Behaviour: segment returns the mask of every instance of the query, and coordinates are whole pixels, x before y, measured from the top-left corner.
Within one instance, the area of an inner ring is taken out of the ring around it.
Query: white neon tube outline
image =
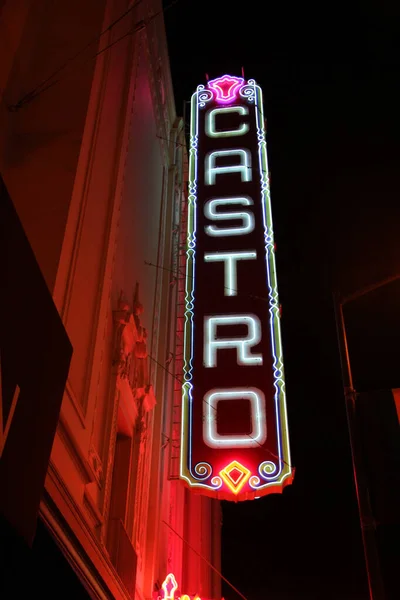
[[[208,111],[205,116],[205,131],[207,136],[219,138],[224,137],[231,137],[245,135],[249,130],[249,123],[242,123],[239,128],[231,130],[216,130],[215,125],[215,118],[217,114],[230,113],[237,113],[242,116],[250,114],[248,108],[243,106],[235,106],[231,107],[214,108]]]
[[[203,400],[203,439],[206,445],[212,448],[250,448],[262,446],[265,442],[267,438],[266,411],[265,406],[265,397],[263,393],[260,389],[254,387],[242,388],[215,388],[206,393]],[[219,435],[217,429],[217,405],[221,400],[246,399],[250,401],[251,411],[251,434]]]
[[[237,352],[237,365],[263,365],[263,357],[261,353],[251,354],[249,349],[261,342],[261,324],[259,318],[255,315],[231,315],[229,316],[204,316],[204,366],[207,368],[213,368],[217,366],[217,351],[230,348],[236,348]],[[246,325],[248,329],[248,338],[216,338],[217,327],[224,325]]]
[[[233,173],[237,172],[241,174],[241,181],[247,182],[252,180],[251,163],[251,153],[248,149],[238,148],[239,149],[219,150],[210,152],[206,155],[205,162],[205,181],[206,185],[214,185],[216,180],[216,175],[219,174]],[[215,166],[216,159],[225,156],[239,156],[241,161],[239,164],[235,165]]]
[[[204,262],[224,262],[224,296],[237,296],[237,261],[249,260],[253,260],[257,258],[257,253],[254,249],[253,251],[223,252],[210,253],[204,255]]]
[[[241,219],[243,224],[241,227],[235,227],[219,228],[213,225],[205,225],[205,231],[209,236],[216,237],[243,235],[251,233],[255,227],[255,220],[253,212],[216,212],[215,209],[219,206],[240,205],[245,206],[249,206],[254,204],[252,199],[248,196],[236,197],[217,198],[211,199],[206,202],[204,206],[204,214],[208,219],[216,221]]]

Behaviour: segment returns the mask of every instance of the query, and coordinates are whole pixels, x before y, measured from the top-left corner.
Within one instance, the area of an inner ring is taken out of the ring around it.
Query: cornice
[[[162,14],[153,20],[154,15],[160,13],[162,3],[158,0],[150,0],[143,8],[145,26],[142,33],[144,39],[148,66],[148,73],[157,131],[163,156],[163,162],[165,166],[169,167],[169,141],[171,130],[175,122],[176,115],[166,37]]]

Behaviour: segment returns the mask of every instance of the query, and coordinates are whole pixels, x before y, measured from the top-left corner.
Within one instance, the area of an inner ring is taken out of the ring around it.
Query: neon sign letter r
[[[263,357],[261,353],[253,354],[249,350],[261,341],[261,326],[260,321],[256,315],[233,315],[231,316],[206,316],[204,319],[204,363],[205,367],[212,368],[217,366],[217,351],[230,348],[236,348],[238,365],[263,365]],[[224,338],[217,337],[217,328],[221,326],[231,326],[233,325],[245,325],[248,332],[246,337]]]

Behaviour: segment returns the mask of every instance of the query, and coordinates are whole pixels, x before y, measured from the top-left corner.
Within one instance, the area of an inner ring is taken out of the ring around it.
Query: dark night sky
[[[394,1],[316,3],[244,2],[179,0],[164,13],[178,114],[199,83],[227,72],[240,75],[242,66],[246,78],[255,78],[263,89],[268,123],[268,152],[271,175],[271,193],[277,245],[277,264],[280,298],[283,308],[282,324],[292,456],[296,472],[294,484],[279,495],[237,504],[223,502],[222,572],[250,600],[277,599],[340,600],[368,598],[341,382],[332,299],[334,288],[345,294],[396,273],[400,264],[399,240],[400,210],[399,184],[400,94],[400,5]],[[358,386],[400,387],[395,367],[399,362],[395,344],[378,345],[378,350],[363,353],[371,358],[368,373],[372,373],[378,361],[386,361],[394,366],[366,381],[367,374],[360,371]],[[369,325],[357,323],[354,310],[350,331],[364,333],[364,342],[355,341],[350,350],[365,348],[371,338]],[[239,598],[228,588],[223,588],[226,600]]]

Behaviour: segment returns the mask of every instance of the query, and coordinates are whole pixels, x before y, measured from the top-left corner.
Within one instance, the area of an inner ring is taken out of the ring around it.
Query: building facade
[[[58,3],[47,0],[3,1],[0,5],[0,38],[4,46],[1,60],[0,171],[71,343],[73,352],[39,509],[39,527],[57,547],[67,565],[91,598],[127,598],[150,599],[162,595],[162,584],[168,573],[174,573],[182,593],[213,599],[220,598],[220,579],[209,563],[220,569],[220,509],[218,501],[191,494],[179,479],[176,469],[179,423],[182,304],[182,255],[185,241],[186,163],[184,122],[175,112],[161,2],[116,0]],[[53,595],[62,597],[62,579]]]

